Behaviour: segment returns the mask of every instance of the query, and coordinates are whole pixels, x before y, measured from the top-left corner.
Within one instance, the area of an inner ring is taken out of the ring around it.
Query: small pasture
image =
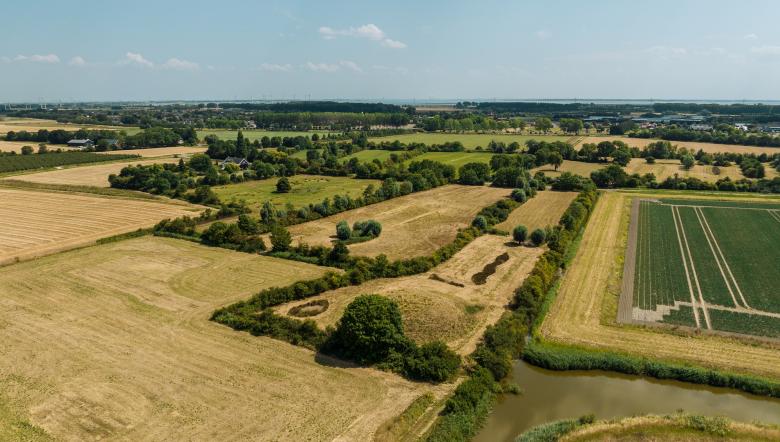
[[[557,225],[561,217],[571,203],[577,197],[577,192],[539,191],[536,196],[530,199],[522,205],[511,212],[508,218],[503,222],[495,226],[499,229],[510,232],[518,225],[525,225],[528,229],[529,233],[535,229],[540,228]]]
[[[292,188],[289,193],[276,193],[276,184],[280,178],[274,178],[263,180],[253,180],[240,183],[213,187],[214,191],[222,201],[239,200],[244,200],[254,209],[259,209],[265,201],[270,201],[279,208],[283,208],[288,203],[296,207],[306,206],[321,202],[326,198],[337,194],[355,197],[361,196],[366,187],[372,184],[377,187],[381,182],[376,180],[341,177],[306,175],[296,175],[288,178]]]
[[[567,172],[585,177],[590,177],[590,174],[594,171],[607,166],[603,163],[594,163],[566,160],[564,160],[557,170],[549,164],[534,168],[530,171],[532,175],[538,172],[542,172],[546,175],[554,178],[560,176],[562,173]]]
[[[718,167],[707,165],[694,165],[691,169],[685,170],[679,160],[657,160],[651,165],[644,158],[633,158],[625,169],[626,173],[631,174],[637,173],[643,175],[650,173],[654,174],[658,182],[677,175],[682,178],[690,177],[713,183],[720,179],[728,177],[733,180],[736,180],[744,178],[739,167],[735,165],[727,167]]]

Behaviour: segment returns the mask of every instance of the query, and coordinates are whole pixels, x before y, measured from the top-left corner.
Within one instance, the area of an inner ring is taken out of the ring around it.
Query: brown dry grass
[[[137,161],[101,163],[90,165],[80,165],[41,172],[34,172],[10,177],[12,180],[46,184],[56,184],[78,186],[111,187],[107,177],[111,174],[119,174],[121,169],[129,165],[149,165],[157,163],[175,163],[179,160],[175,158],[158,158],[160,159]]]
[[[4,135],[10,131],[20,132],[21,131],[36,132],[42,129],[49,130],[54,130],[61,129],[71,131],[82,129],[126,130],[130,128],[115,126],[89,125],[84,125],[60,123],[54,120],[26,118],[5,118],[0,121],[0,135]]]
[[[702,441],[725,440],[725,438],[693,428],[687,415],[678,415],[660,416],[654,415],[636,416],[613,420],[596,422],[576,430],[562,437],[561,441],[662,441]],[[768,426],[751,423],[736,422],[726,420],[723,427],[728,431],[728,440],[767,441],[780,439],[780,429],[776,426]]]
[[[714,166],[700,165],[694,165],[690,170],[685,170],[682,166],[679,160],[656,160],[654,164],[648,164],[645,159],[639,158],[633,158],[625,169],[626,173],[631,174],[637,173],[641,175],[648,173],[654,173],[658,182],[662,181],[676,174],[681,177],[693,177],[708,182],[715,182],[720,179],[728,177],[735,180],[744,178],[738,166],[719,167],[719,172],[716,176]]]
[[[14,152],[20,155],[22,146],[29,146],[33,148],[37,154],[38,148],[39,143],[31,142],[26,142],[8,141],[0,140],[0,152]],[[67,150],[73,150],[67,146],[61,145],[48,145],[49,149],[52,150],[60,149]]]
[[[330,307],[324,312],[310,318],[322,327],[334,326],[341,317],[346,306],[357,296],[363,294],[378,294],[386,296],[398,302],[402,313],[405,331],[411,338],[420,343],[441,339],[455,350],[464,355],[472,351],[487,325],[497,321],[511,297],[514,289],[520,285],[544,249],[508,246],[506,237],[488,235],[478,238],[445,263],[424,274],[399,278],[373,280],[358,286],[348,287],[327,292],[317,297],[282,305],[275,308],[278,313],[287,315],[291,308],[318,299],[327,299]],[[504,252],[509,253],[510,259],[497,267],[496,271],[482,286],[472,283],[471,276]],[[465,285],[460,287],[430,278],[434,274],[447,281]]]
[[[707,153],[723,153],[728,152],[743,153],[747,154],[751,153],[759,155],[763,153],[771,154],[780,153],[780,147],[765,147],[709,143],[697,142],[671,141],[671,143],[694,151],[702,150]],[[646,145],[661,140],[655,139],[634,138],[617,136],[588,136],[581,139],[575,147],[579,146],[586,143],[592,143],[597,144],[603,141],[613,141],[617,140],[622,141],[631,146],[642,148]]]
[[[382,224],[382,233],[378,238],[349,246],[351,253],[357,255],[375,256],[384,253],[390,260],[429,254],[453,240],[458,228],[467,227],[479,210],[509,195],[511,190],[480,186],[447,185],[427,191],[419,192],[335,215],[326,218],[293,226],[289,228],[295,242],[303,242],[313,245],[331,245],[337,223],[345,219],[350,225],[359,220],[375,219]]]
[[[318,277],[327,268],[213,248],[165,238],[145,237],[65,253],[11,266],[0,273],[0,339],[3,356],[0,360],[0,390],[5,398],[0,411],[0,440],[45,439],[32,426],[10,427],[10,422],[28,421],[58,440],[332,440],[340,437],[350,440],[367,440],[382,423],[403,411],[427,386],[410,383],[394,375],[366,368],[338,368],[328,363],[318,363],[313,352],[279,341],[237,332],[208,320],[214,308],[244,298],[265,287],[286,285],[296,280]]]
[[[186,157],[196,153],[202,153],[206,151],[206,147],[177,146],[179,147],[166,147],[142,149],[136,149],[118,150],[103,152],[97,152],[109,155],[138,155],[144,157],[152,157],[173,156],[173,155]]]
[[[569,192],[541,191],[534,197],[513,211],[506,220],[495,227],[510,232],[518,225],[525,225],[530,232],[537,228],[544,228],[550,225],[557,225],[560,218],[577,195],[577,192]]]
[[[557,172],[551,165],[545,165],[535,168],[530,171],[532,175],[537,172],[542,172],[551,177],[559,177],[563,172],[567,172],[586,177],[590,177],[591,172],[607,166],[603,163],[592,163],[576,161],[564,160],[562,165],[558,168]]]
[[[540,330],[544,339],[555,342],[593,348],[612,350],[640,356],[679,362],[691,363],[732,372],[748,373],[776,379],[780,377],[780,352],[728,337],[696,335],[676,335],[665,330],[630,326],[615,326],[614,310],[620,288],[623,256],[626,246],[631,195],[617,192],[604,192],[601,197],[588,224],[576,255],[564,276],[556,298]],[[602,308],[609,312],[602,322]],[[708,197],[702,195],[691,195],[700,199]]]
[[[85,194],[45,192],[0,188],[0,265],[54,253],[90,244],[99,239],[150,227],[162,219],[197,214],[202,208],[185,204],[90,196]]]

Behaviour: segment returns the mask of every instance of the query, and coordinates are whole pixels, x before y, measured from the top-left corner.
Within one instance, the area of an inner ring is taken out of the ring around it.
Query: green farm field
[[[264,136],[273,137],[287,137],[304,136],[311,137],[315,132],[319,135],[325,135],[329,133],[328,131],[271,131],[259,129],[252,130],[242,130],[242,133],[245,138],[251,141],[260,139]],[[220,129],[202,129],[197,131],[198,138],[202,140],[209,135],[215,135],[221,139],[228,140],[230,139],[235,140],[237,136],[237,130]]]
[[[489,164],[491,157],[496,154],[485,152],[428,152],[414,157],[406,162],[417,161],[430,160],[453,166],[457,169],[465,164],[475,162],[484,163]],[[348,161],[353,158],[357,158],[360,162],[370,162],[376,159],[383,161],[389,158],[395,152],[387,150],[364,150],[344,157],[341,161]]]
[[[311,203],[319,203],[326,197],[331,197],[337,194],[343,195],[347,194],[353,197],[360,196],[365,188],[370,184],[379,185],[381,181],[366,179],[356,179],[344,177],[318,176],[308,175],[298,175],[288,178],[293,189],[288,193],[276,193],[277,177],[265,180],[248,181],[241,183],[212,187],[222,201],[239,200],[243,199],[254,209],[259,209],[265,201],[271,200],[277,207],[282,207],[289,203],[296,207],[306,206]]]
[[[529,140],[550,141],[567,141],[574,144],[582,137],[577,137],[558,135],[532,135],[498,134],[476,134],[470,133],[466,134],[452,133],[416,133],[412,134],[406,134],[372,138],[369,140],[376,142],[388,142],[399,141],[403,143],[410,143],[441,144],[448,142],[460,141],[467,149],[473,149],[479,146],[486,148],[491,140],[501,141],[508,144],[515,141],[523,145]]]
[[[780,261],[780,204],[725,201],[712,201],[664,199],[639,201],[637,242],[635,272],[633,287],[633,320],[668,323],[712,330],[780,338],[780,297],[777,292],[780,281],[780,272],[776,264]]]

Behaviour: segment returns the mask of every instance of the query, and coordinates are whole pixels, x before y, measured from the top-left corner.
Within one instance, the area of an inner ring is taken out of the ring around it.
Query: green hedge
[[[737,389],[753,394],[780,398],[780,382],[753,376],[725,372],[696,366],[670,363],[613,352],[586,349],[541,342],[534,340],[527,345],[522,358],[533,365],[552,370],[605,370],[640,376],[647,376],[659,379],[670,379],[699,384]]]

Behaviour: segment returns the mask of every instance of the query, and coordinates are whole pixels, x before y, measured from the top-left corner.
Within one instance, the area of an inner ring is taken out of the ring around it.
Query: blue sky
[[[0,30],[0,102],[18,101],[330,98],[356,99],[523,98],[780,99],[780,2],[764,1],[494,1],[197,1],[163,0],[105,1],[3,0]]]

